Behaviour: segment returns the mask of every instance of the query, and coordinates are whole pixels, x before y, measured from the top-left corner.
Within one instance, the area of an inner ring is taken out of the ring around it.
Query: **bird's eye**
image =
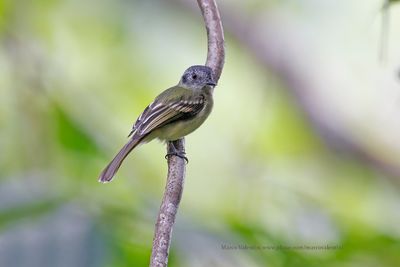
[[[192,77],[193,80],[196,80],[197,79],[197,75],[195,74],[193,74]]]

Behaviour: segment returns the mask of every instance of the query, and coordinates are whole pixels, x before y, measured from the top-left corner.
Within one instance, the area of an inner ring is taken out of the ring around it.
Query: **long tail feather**
[[[142,138],[137,137],[133,136],[124,146],[113,159],[102,172],[99,177],[98,181],[104,183],[106,183],[111,181],[121,165],[123,161],[132,150],[139,144],[142,139]]]

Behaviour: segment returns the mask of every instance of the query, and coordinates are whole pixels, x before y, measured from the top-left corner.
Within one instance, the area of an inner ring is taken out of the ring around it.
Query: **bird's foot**
[[[187,164],[189,161],[187,157],[184,155],[186,155],[185,151],[180,151],[175,147],[174,142],[168,142],[168,151],[166,155],[165,154],[165,159],[167,159],[171,156],[176,156],[181,158],[185,160]]]
[[[185,160],[187,164],[189,162],[188,158],[185,155],[187,154],[183,152],[178,153],[180,152],[170,152],[172,153],[168,153],[165,155],[165,159],[167,159],[171,156],[177,156]]]

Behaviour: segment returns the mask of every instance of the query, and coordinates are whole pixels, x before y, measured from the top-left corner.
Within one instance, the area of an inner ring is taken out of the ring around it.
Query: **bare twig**
[[[219,12],[215,0],[197,0],[199,6],[202,12],[207,32],[208,42],[208,51],[206,65],[213,69],[216,82],[220,77],[223,68],[225,56],[224,41],[224,34]]]
[[[150,265],[150,267],[161,267],[167,266],[169,249],[171,240],[172,230],[181,198],[183,189],[185,173],[185,160],[176,156],[170,156],[168,159],[168,170],[167,181],[163,198],[156,223]],[[182,139],[175,141],[175,147],[180,151],[184,151],[184,139]]]
[[[172,231],[183,190],[185,171],[185,160],[176,156],[170,156],[168,160],[168,170],[167,181],[163,198],[156,224],[150,263],[150,267],[165,267],[168,263],[168,257],[171,240]],[[201,10],[204,20],[207,32],[208,42],[208,51],[206,65],[213,69],[215,81],[218,81],[221,74],[224,63],[224,40],[222,24],[217,6],[215,0],[197,0],[198,4]],[[185,151],[184,138],[173,142],[176,148],[180,151]]]

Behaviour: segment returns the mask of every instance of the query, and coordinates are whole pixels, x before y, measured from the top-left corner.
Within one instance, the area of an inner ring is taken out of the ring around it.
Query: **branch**
[[[207,32],[208,42],[208,51],[206,65],[210,67],[214,72],[214,79],[218,82],[223,68],[225,56],[224,41],[224,34],[221,20],[217,5],[214,0],[197,0],[199,6],[201,10],[204,20]]]
[[[170,156],[168,159],[168,170],[167,181],[163,198],[156,223],[150,265],[150,267],[161,267],[167,266],[168,261],[169,247],[170,247],[172,231],[183,190],[185,171],[185,160],[176,156]],[[175,148],[180,151],[184,151],[184,139],[182,139],[175,141]]]
[[[176,156],[170,156],[168,159],[168,170],[167,181],[163,198],[158,215],[156,224],[150,263],[150,267],[165,267],[168,263],[168,257],[171,240],[172,231],[182,194],[185,174],[185,160]],[[217,6],[214,0],[197,0],[203,16],[207,32],[208,44],[208,49],[206,65],[213,69],[214,75],[214,79],[218,81],[222,71],[224,63],[224,40],[222,24]],[[185,151],[184,138],[173,142],[176,149],[180,151]],[[169,142],[168,146],[173,145]]]

